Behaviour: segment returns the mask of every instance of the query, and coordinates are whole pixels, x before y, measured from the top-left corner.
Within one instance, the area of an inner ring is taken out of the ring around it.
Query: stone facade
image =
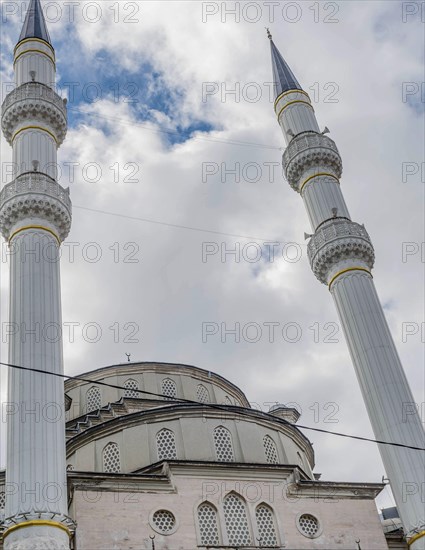
[[[206,503],[216,512],[219,548],[239,548],[238,544],[231,541],[228,525],[232,520],[225,515],[226,497],[235,495],[245,507],[250,541],[246,546],[253,548],[270,548],[264,544],[260,547],[261,528],[255,511],[263,505],[271,511],[273,527],[267,531],[266,538],[274,531],[277,542],[272,547],[294,549],[322,548],[326,550],[356,548],[356,540],[360,540],[363,548],[370,550],[384,550],[386,544],[373,499],[379,490],[376,486],[327,484],[311,481],[305,488],[302,481],[295,482],[293,469],[280,466],[268,469],[260,466],[227,465],[221,468],[216,465],[179,463],[165,465],[154,471],[162,475],[156,492],[150,487],[135,489],[132,479],[128,482],[119,478],[84,478],[73,472],[70,482],[73,492],[71,512],[78,525],[75,547],[88,550],[94,548],[151,549],[153,536],[156,550],[190,550],[209,547],[201,543],[205,527],[199,518],[199,508]],[[176,530],[167,535],[161,533],[153,519],[156,510],[167,510],[175,516]],[[312,537],[302,531],[299,520],[305,514],[317,519],[319,528],[318,535]],[[146,484],[152,484],[148,477]]]

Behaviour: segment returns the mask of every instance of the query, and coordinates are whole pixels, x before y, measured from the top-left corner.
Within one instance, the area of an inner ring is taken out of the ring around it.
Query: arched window
[[[260,542],[262,547],[273,546],[278,546],[278,542],[276,530],[275,523],[272,510],[268,506],[264,504],[260,504],[256,509],[256,517],[258,533],[260,538]]]
[[[86,408],[87,412],[89,412],[97,410],[101,408],[101,395],[100,390],[97,386],[93,386],[88,389],[86,396]]]
[[[270,436],[266,435],[263,439],[263,443],[264,447],[265,455],[268,463],[274,464],[278,464],[279,460],[276,446],[274,441]]]
[[[199,505],[197,513],[200,538],[200,544],[205,546],[218,545],[220,544],[220,539],[218,525],[217,512],[214,506],[206,502]]]
[[[197,387],[197,400],[202,403],[208,403],[210,402],[210,398],[209,393],[207,389],[204,385],[200,384]]]
[[[225,497],[223,504],[224,515],[229,545],[248,545],[252,544],[252,538],[250,532],[246,508],[245,504],[242,498],[235,494],[231,493]]]
[[[217,426],[214,430],[213,434],[217,461],[222,462],[234,462],[234,455],[231,435],[229,431],[222,426]]]
[[[165,396],[173,398],[177,397],[177,390],[176,383],[172,380],[168,378],[167,378],[162,381],[162,388],[161,393]]]
[[[133,398],[137,398],[141,396],[141,394],[136,390],[139,390],[139,386],[136,380],[132,379],[128,379],[125,383],[124,386],[125,388],[124,397]]]
[[[168,429],[164,428],[156,434],[156,439],[158,460],[170,460],[177,459],[177,456],[174,432]]]
[[[118,473],[121,471],[120,458],[120,452],[118,444],[113,442],[109,442],[104,448],[102,453],[103,465],[103,471],[106,473]]]

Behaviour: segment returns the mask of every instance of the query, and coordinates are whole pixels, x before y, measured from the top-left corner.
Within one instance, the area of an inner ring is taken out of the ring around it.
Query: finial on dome
[[[268,40],[272,40],[272,34],[270,32],[269,28],[266,28],[268,38],[270,39]]]

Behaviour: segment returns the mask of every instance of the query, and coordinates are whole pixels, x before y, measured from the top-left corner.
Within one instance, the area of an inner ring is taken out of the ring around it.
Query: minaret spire
[[[13,149],[13,179],[0,191],[0,231],[13,252],[10,256],[10,300],[9,315],[11,331],[9,341],[9,364],[55,373],[58,377],[32,371],[9,368],[8,400],[14,408],[7,418],[6,486],[11,488],[6,494],[5,520],[2,525],[4,550],[33,550],[38,547],[53,550],[69,550],[71,530],[75,526],[68,516],[65,447],[65,416],[64,405],[62,324],[59,262],[61,244],[68,234],[71,226],[71,203],[68,189],[62,188],[57,181],[57,150],[64,140],[67,129],[67,106],[55,90],[55,57],[39,0],[31,0],[19,41],[14,51],[15,89],[7,95],[2,106],[1,123],[4,136]]]
[[[288,65],[280,53],[273,41],[273,38],[268,28],[267,30],[268,37],[270,41],[272,62],[275,97],[277,97],[290,90],[302,90],[301,86]]]
[[[372,273],[375,257],[371,240],[364,226],[352,221],[341,190],[342,161],[335,142],[325,135],[327,128],[320,133],[309,96],[299,86],[283,59],[271,40],[272,48],[273,72],[282,90],[275,101],[275,111],[288,146],[283,155],[283,164],[286,177],[290,185],[303,199],[313,231],[307,249],[312,270],[320,282],[327,285],[335,303],[374,433],[377,440],[401,444],[401,446],[379,445],[380,453],[408,539],[409,550],[425,549],[425,508],[423,500],[425,463],[423,451],[411,449],[407,447],[425,448],[425,436],[422,424],[375,287]]]
[[[41,0],[31,0],[28,9],[19,39],[17,43],[29,38],[37,38],[46,42],[51,45],[51,42],[40,1]]]

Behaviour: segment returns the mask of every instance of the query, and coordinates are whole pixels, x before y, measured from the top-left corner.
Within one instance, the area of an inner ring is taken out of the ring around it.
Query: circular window
[[[159,533],[165,535],[172,534],[176,530],[177,526],[176,519],[174,515],[170,511],[164,510],[157,510],[152,516],[151,523],[153,528]]]
[[[314,538],[320,535],[321,530],[319,522],[317,518],[310,514],[303,514],[299,516],[297,524],[298,528],[303,535],[310,538]]]

